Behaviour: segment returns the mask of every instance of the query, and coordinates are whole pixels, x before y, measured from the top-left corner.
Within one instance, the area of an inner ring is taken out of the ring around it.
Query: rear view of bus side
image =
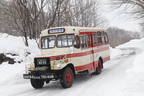
[[[60,82],[63,88],[68,88],[72,86],[74,78],[75,78],[77,73],[81,73],[86,72],[89,74],[93,73],[96,74],[100,74],[102,71],[103,65],[106,61],[110,60],[110,54],[108,38],[106,31],[103,29],[94,28],[82,27],[55,27],[57,28],[53,28],[47,29],[41,32],[40,36],[41,54],[41,55],[35,57],[34,61],[34,65],[28,68],[28,72],[22,76],[26,79],[30,79],[31,84],[35,89],[43,87],[44,83],[44,82],[48,83],[52,80],[56,80],[60,79]]]

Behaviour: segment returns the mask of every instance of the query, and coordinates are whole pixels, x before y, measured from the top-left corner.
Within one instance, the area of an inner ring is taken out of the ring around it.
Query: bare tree
[[[27,23],[28,27],[26,27],[30,30],[28,30],[29,32],[30,38],[36,38],[36,32],[37,34],[36,29],[36,25],[38,21],[39,16],[43,10],[43,8],[44,8],[46,4],[45,5],[44,0],[18,0],[18,4],[20,4],[27,12],[27,20],[28,22]]]
[[[28,46],[27,37],[27,28],[26,30],[27,26],[27,15],[26,11],[22,6],[18,4],[18,1],[14,1],[16,2],[12,1],[8,2],[10,3],[4,2],[6,3],[0,2],[0,3],[2,7],[3,8],[1,8],[6,16],[8,16],[9,19],[10,17],[11,23],[17,25],[15,27],[22,33],[25,38],[25,45]]]
[[[42,9],[38,19],[37,25],[38,27],[37,28],[37,32],[39,32],[44,29],[57,26],[57,25],[54,24],[56,21],[57,23],[56,19],[58,16],[58,14],[62,13],[61,8],[62,7],[61,4],[66,0],[45,0],[45,2],[46,6]]]
[[[139,39],[140,37],[140,33],[136,32],[127,31],[123,29],[120,29],[116,27],[109,27],[107,30],[108,35],[109,39],[109,42],[111,47],[115,47],[119,45],[127,42],[131,40],[132,39]]]
[[[142,22],[140,23],[143,23],[144,15],[144,0],[111,0],[112,4],[112,6],[114,9],[118,8],[122,8],[123,6],[123,8],[122,12],[126,12],[125,13],[130,15],[132,17],[136,18],[137,20],[141,20]]]
[[[119,7],[124,6],[124,10],[128,12],[127,13],[137,16],[139,17],[137,18],[143,18],[144,16],[144,12],[143,14],[144,8],[144,0],[111,0],[111,1],[114,5],[115,8],[121,8]]]
[[[74,26],[91,27],[97,27],[103,25],[105,25],[106,22],[106,21],[102,16],[100,13],[99,8],[99,2],[96,0],[66,0],[59,6],[61,6],[59,10],[60,10],[57,15],[56,22],[54,23],[54,27],[55,25],[59,26],[63,26],[61,25],[66,26],[64,25],[70,26]],[[105,21],[105,22],[101,22],[104,21]]]
[[[35,39],[39,36],[39,32],[44,29],[52,27],[61,26],[80,26],[91,27],[95,27],[103,25],[104,25],[105,22],[101,22],[106,20],[104,19],[103,21],[103,17],[100,15],[99,10],[99,4],[97,0],[13,0],[7,1],[1,0],[0,3],[0,13],[2,13],[1,16],[0,21],[4,22],[3,23],[3,26],[0,26],[0,27],[5,30],[2,32],[9,32],[9,34],[12,30],[14,34],[24,36],[25,45],[28,46],[27,36],[28,37],[29,35],[30,39],[34,38]]]

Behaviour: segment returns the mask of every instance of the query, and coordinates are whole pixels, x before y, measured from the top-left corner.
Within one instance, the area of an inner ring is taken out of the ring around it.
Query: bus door
[[[94,56],[93,43],[93,36],[92,32],[88,32],[87,34],[88,38],[88,46],[90,53],[91,67],[92,70],[95,70],[94,61]]]

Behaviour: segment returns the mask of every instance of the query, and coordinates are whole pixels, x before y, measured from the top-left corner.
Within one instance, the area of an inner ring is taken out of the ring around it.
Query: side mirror
[[[71,54],[75,53],[73,51],[73,46],[71,46],[70,49],[70,54]]]

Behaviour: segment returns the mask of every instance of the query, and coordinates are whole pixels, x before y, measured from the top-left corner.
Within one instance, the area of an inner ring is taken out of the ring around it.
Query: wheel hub
[[[72,79],[72,75],[70,71],[69,70],[66,74],[66,81],[69,85],[71,83]]]

